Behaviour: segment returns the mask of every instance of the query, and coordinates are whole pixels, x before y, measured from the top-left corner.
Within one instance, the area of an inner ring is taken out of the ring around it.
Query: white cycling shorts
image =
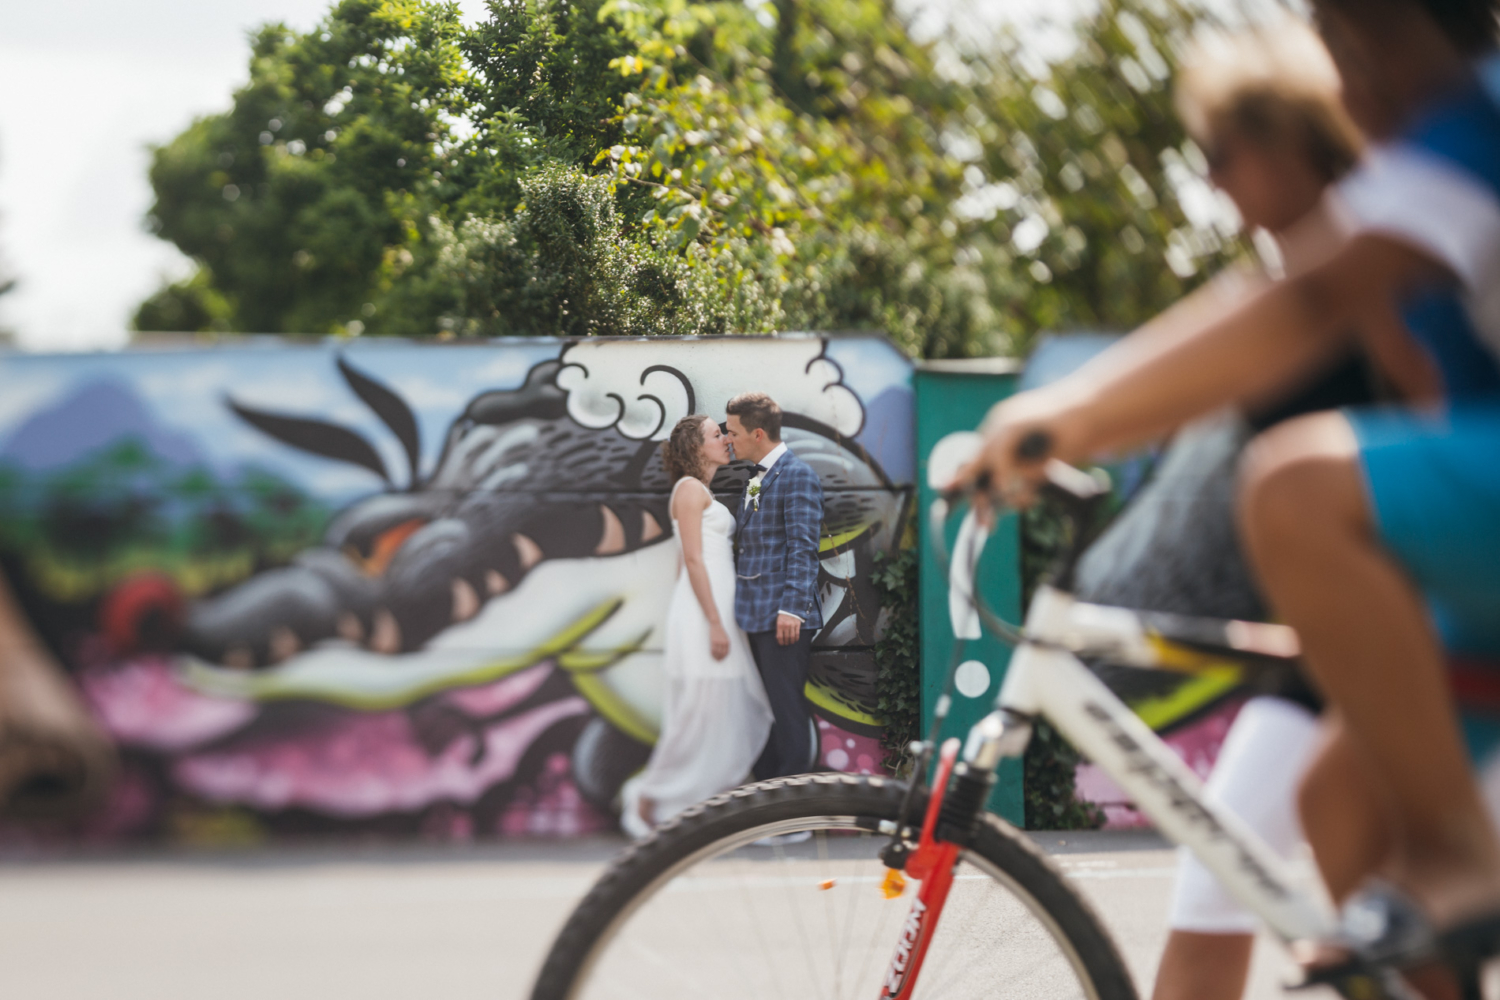
[[[1280,855],[1292,860],[1305,850],[1297,810],[1297,790],[1317,745],[1318,720],[1307,708],[1275,697],[1252,698],[1242,709],[1225,740],[1207,785],[1208,797],[1235,812]],[[1177,877],[1169,919],[1171,929],[1210,934],[1255,933],[1260,921],[1240,905],[1193,855],[1183,848],[1178,851]],[[1481,789],[1492,816],[1500,816],[1500,756],[1492,756],[1480,771]]]

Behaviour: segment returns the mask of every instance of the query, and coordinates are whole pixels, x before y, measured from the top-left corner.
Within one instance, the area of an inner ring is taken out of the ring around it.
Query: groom
[[[752,772],[758,780],[806,772],[815,765],[815,732],[804,690],[808,675],[812,634],[823,625],[817,593],[820,533],[824,503],[818,475],[781,442],[781,410],[775,401],[762,392],[747,392],[732,398],[727,406],[727,432],[738,458],[757,463],[738,512],[736,619],[746,633],[774,715],[768,742]]]

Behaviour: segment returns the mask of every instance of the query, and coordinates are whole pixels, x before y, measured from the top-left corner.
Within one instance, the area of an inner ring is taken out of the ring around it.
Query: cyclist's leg
[[[1206,933],[1173,929],[1165,946],[1151,1000],[1241,1000],[1248,979],[1255,939],[1254,933]]]
[[[1397,826],[1388,794],[1370,765],[1369,756],[1359,750],[1335,712],[1329,714],[1326,737],[1302,784],[1299,800],[1302,821],[1332,900],[1341,905],[1371,875],[1395,876],[1390,867]],[[1444,969],[1431,967],[1405,971],[1406,978],[1421,996],[1436,1000],[1457,1000],[1456,983]],[[1338,949],[1315,948],[1303,951],[1300,958],[1312,965],[1336,963],[1347,957]]]
[[[1381,870],[1391,852],[1396,821],[1392,804],[1365,756],[1355,749],[1339,715],[1330,711],[1325,721],[1325,735],[1303,779],[1297,796],[1301,822],[1330,896],[1337,902],[1343,901],[1371,874]]]
[[[1247,466],[1241,512],[1246,541],[1272,605],[1301,635],[1306,660],[1326,694],[1341,711],[1357,746],[1389,789],[1402,836],[1393,857],[1393,873],[1425,906],[1440,925],[1493,906],[1500,897],[1500,846],[1484,813],[1448,691],[1442,651],[1422,598],[1405,572],[1377,542],[1377,527],[1365,492],[1359,442],[1343,414],[1325,413],[1286,423],[1264,434],[1252,447]]]

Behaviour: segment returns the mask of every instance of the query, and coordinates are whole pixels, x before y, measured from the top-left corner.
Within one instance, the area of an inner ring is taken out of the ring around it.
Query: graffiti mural
[[[0,562],[29,615],[124,754],[124,775],[94,836],[217,840],[348,830],[447,838],[580,834],[607,827],[620,784],[645,762],[660,720],[660,632],[677,567],[658,443],[680,416],[699,411],[723,420],[726,400],[747,388],[771,392],[786,412],[784,440],[821,475],[826,501],[820,592],[827,624],[816,637],[808,694],[819,719],[824,767],[868,772],[879,759],[872,650],[882,622],[869,578],[875,554],[903,542],[913,476],[910,365],[881,338],[788,336],[775,339],[519,341],[457,346],[375,342],[299,346],[277,343],[90,356],[11,356],[0,359]],[[722,500],[736,502],[748,474],[728,466],[712,485]]]

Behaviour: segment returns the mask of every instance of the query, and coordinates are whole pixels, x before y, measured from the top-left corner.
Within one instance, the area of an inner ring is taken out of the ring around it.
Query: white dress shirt
[[[757,463],[763,471],[758,472],[755,474],[764,479],[776,462],[787,450],[785,443],[779,443]],[[749,506],[752,499],[747,489],[742,505],[742,509]]]

